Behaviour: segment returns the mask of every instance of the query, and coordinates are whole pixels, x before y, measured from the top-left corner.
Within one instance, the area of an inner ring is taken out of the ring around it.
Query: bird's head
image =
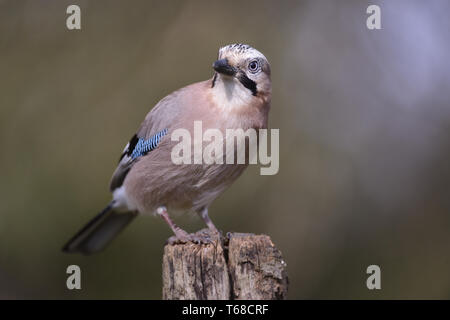
[[[253,97],[261,98],[269,101],[271,93],[270,65],[267,59],[262,53],[248,45],[242,44],[230,44],[219,49],[218,60],[213,63],[213,67],[215,71],[212,86],[214,87],[220,82],[224,90],[227,91],[227,99],[241,98],[240,100]]]

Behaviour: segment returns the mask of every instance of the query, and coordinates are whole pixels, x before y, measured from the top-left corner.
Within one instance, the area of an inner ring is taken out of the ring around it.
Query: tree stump
[[[286,265],[279,250],[274,245],[267,235],[260,235],[237,233],[228,233],[225,238],[214,235],[206,229],[198,232],[210,235],[212,242],[207,244],[196,244],[191,242],[180,244],[166,245],[164,249],[163,264],[163,299],[170,300],[221,300],[234,299],[241,300],[286,299],[288,284]]]

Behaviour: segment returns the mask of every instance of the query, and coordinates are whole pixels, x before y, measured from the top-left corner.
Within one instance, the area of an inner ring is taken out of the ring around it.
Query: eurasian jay
[[[243,44],[231,44],[220,49],[218,59],[213,65],[215,72],[211,79],[189,85],[170,94],[158,102],[154,108],[148,113],[140,127],[125,147],[111,181],[112,201],[95,217],[76,234],[63,248],[64,252],[90,254],[100,251],[139,214],[155,213],[163,218],[175,234],[171,241],[185,242],[194,240],[192,236],[176,225],[169,216],[168,212],[179,211],[196,211],[212,231],[218,232],[208,215],[208,207],[227,187],[239,177],[248,164],[175,164],[170,157],[175,143],[171,138],[170,134],[180,127],[193,133],[194,121],[201,121],[204,129],[213,128],[225,133],[226,129],[258,129],[267,128],[268,114],[270,108],[271,94],[270,66],[265,56],[251,46]]]

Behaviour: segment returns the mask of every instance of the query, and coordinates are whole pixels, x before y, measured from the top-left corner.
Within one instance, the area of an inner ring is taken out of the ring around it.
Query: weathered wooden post
[[[250,299],[285,299],[287,294],[288,281],[286,269],[287,265],[282,258],[281,253],[274,245],[267,235],[260,235],[237,233],[229,233],[226,238],[214,238],[211,244],[196,244],[192,243],[168,245],[164,247],[163,266],[163,299],[190,299],[194,300],[229,299],[245,300]],[[210,232],[203,230],[199,232]]]

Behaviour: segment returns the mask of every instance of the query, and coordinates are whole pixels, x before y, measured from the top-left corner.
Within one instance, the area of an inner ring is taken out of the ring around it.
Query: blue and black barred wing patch
[[[159,132],[146,140],[142,138],[138,138],[136,134],[131,138],[129,142],[126,146],[119,160],[120,162],[126,155],[132,160],[144,155],[153,150],[157,147],[161,140],[163,136],[167,135],[169,129],[164,129]]]
[[[164,136],[168,133],[168,129],[164,129],[156,134],[150,138],[146,140],[142,138],[139,138],[135,144],[134,148],[130,155],[133,160],[144,155],[153,150],[158,146],[163,136]]]
[[[112,191],[121,186],[125,178],[132,166],[135,160],[140,157],[145,155],[149,152],[155,149],[160,143],[163,137],[168,134],[168,128],[160,131],[148,139],[138,138],[136,134],[134,135],[126,146],[120,158],[118,168],[117,166],[116,170],[113,175],[110,186],[110,190]]]

